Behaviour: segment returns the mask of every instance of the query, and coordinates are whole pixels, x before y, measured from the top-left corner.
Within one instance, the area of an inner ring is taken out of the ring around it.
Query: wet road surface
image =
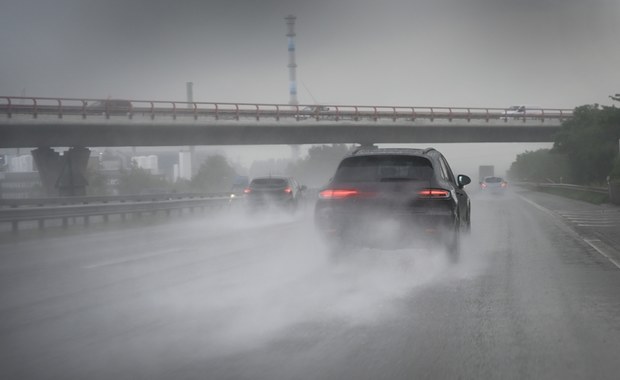
[[[472,196],[472,234],[464,242],[462,262],[453,266],[441,253],[418,250],[359,250],[351,260],[333,263],[314,235],[310,216],[280,216],[251,220],[244,216],[225,215],[216,219],[179,220],[164,224],[19,240],[4,238],[0,246],[0,378],[125,379],[427,379],[620,378],[620,269],[612,262],[617,248],[611,234],[572,222],[592,209],[588,205],[544,194],[516,191],[501,197]]]

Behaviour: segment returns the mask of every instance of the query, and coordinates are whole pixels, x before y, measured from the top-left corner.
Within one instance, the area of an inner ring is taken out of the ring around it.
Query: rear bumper
[[[295,206],[296,199],[289,197],[245,197],[245,203],[248,208],[252,209],[271,208],[271,207],[278,208],[286,208]]]
[[[496,187],[492,187],[494,188],[482,188],[481,191],[482,193],[491,194],[503,194],[506,192],[506,188]]]
[[[456,228],[456,217],[451,211],[432,211],[416,213],[402,213],[383,216],[354,213],[336,213],[330,208],[318,208],[315,212],[315,227],[322,237],[329,241],[342,241],[355,245],[389,248],[397,248],[409,246],[415,246],[421,243],[444,241],[453,235]]]

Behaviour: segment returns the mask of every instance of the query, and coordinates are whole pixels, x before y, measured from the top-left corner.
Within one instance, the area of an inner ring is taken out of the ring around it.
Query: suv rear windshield
[[[258,178],[251,181],[250,187],[283,187],[287,186],[287,181],[286,179],[278,178]]]
[[[374,156],[367,156],[351,157],[344,159],[337,170],[335,176],[335,180],[342,182],[379,182],[402,181],[422,181],[430,180],[433,174],[433,169],[430,161],[426,158],[414,156],[396,155],[378,155]]]

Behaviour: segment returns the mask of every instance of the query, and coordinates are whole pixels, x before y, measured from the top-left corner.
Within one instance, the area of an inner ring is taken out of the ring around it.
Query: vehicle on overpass
[[[98,100],[90,104],[86,107],[87,113],[92,114],[122,115],[126,115],[132,112],[132,105],[129,100],[117,99],[107,99],[103,100]]]
[[[455,176],[444,156],[436,149],[398,149],[359,148],[341,161],[333,178],[319,193],[315,209],[315,226],[330,248],[331,255],[336,257],[350,253],[350,247],[400,248],[438,243],[445,248],[452,261],[457,261],[460,253],[460,235],[462,231],[469,231],[471,207],[469,197],[463,187],[472,181],[465,175]]]
[[[299,115],[300,120],[316,118],[320,119],[324,119],[331,118],[331,114],[327,114],[330,110],[330,108],[326,106],[316,105],[310,106],[305,106],[300,110]]]
[[[244,191],[246,207],[249,212],[255,212],[259,210],[269,209],[282,210],[292,213],[296,212],[302,201],[303,191],[305,187],[300,185],[294,178],[288,177],[270,176],[268,177],[257,177],[252,180],[249,185]]]
[[[529,118],[540,119],[544,117],[544,111],[543,107],[538,106],[526,105],[513,105],[506,109],[505,116],[507,118],[518,119]]]

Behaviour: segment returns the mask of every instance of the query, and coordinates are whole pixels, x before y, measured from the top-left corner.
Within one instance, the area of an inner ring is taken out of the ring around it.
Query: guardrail
[[[521,182],[517,185],[525,186],[537,191],[550,192],[554,194],[574,199],[582,200],[596,204],[608,202],[614,202],[614,200],[610,186],[606,187],[585,186],[570,184]]]
[[[40,229],[45,228],[45,221],[52,219],[62,220],[62,227],[67,229],[69,218],[83,218],[85,226],[89,224],[90,217],[102,216],[105,223],[110,215],[120,215],[124,221],[128,214],[140,216],[144,213],[155,213],[162,210],[168,215],[174,210],[189,209],[192,213],[197,207],[203,211],[208,208],[220,208],[228,205],[230,200],[228,196],[199,195],[178,199],[181,194],[161,194],[156,196],[150,195],[103,197],[75,197],[75,202],[66,198],[46,198],[14,201],[14,200],[2,200],[2,204],[8,207],[0,208],[0,223],[11,223],[13,233],[18,231],[20,222],[29,221],[37,221]],[[85,199],[93,203],[83,204]]]
[[[156,201],[173,200],[177,199],[208,198],[220,197],[229,195],[229,193],[211,193],[207,194],[201,193],[171,193],[169,194],[142,194],[103,196],[83,196],[61,197],[31,198],[18,198],[14,199],[0,198],[0,208],[6,207],[17,208],[15,207],[34,206],[67,205],[83,204],[112,203]]]
[[[321,105],[298,105],[255,103],[182,102],[174,101],[62,98],[0,96],[0,114],[5,114],[9,119],[16,115],[27,115],[35,119],[42,115],[51,115],[61,119],[67,116],[77,116],[83,119],[102,117],[107,119],[123,117],[130,119],[136,116],[149,118],[153,120],[159,117],[190,117],[196,120],[200,117],[208,117],[218,120],[230,120],[271,118],[277,121],[283,118],[299,121],[310,120],[354,121],[369,120],[415,121],[417,118],[433,120],[504,120],[540,121],[549,120],[564,120],[572,117],[572,110],[556,108],[534,109],[516,114],[513,110],[502,108],[461,107],[403,106]]]
[[[560,189],[592,193],[609,195],[609,191],[608,187],[598,187],[584,186],[569,184],[545,183],[539,183],[535,185],[540,188]]]

